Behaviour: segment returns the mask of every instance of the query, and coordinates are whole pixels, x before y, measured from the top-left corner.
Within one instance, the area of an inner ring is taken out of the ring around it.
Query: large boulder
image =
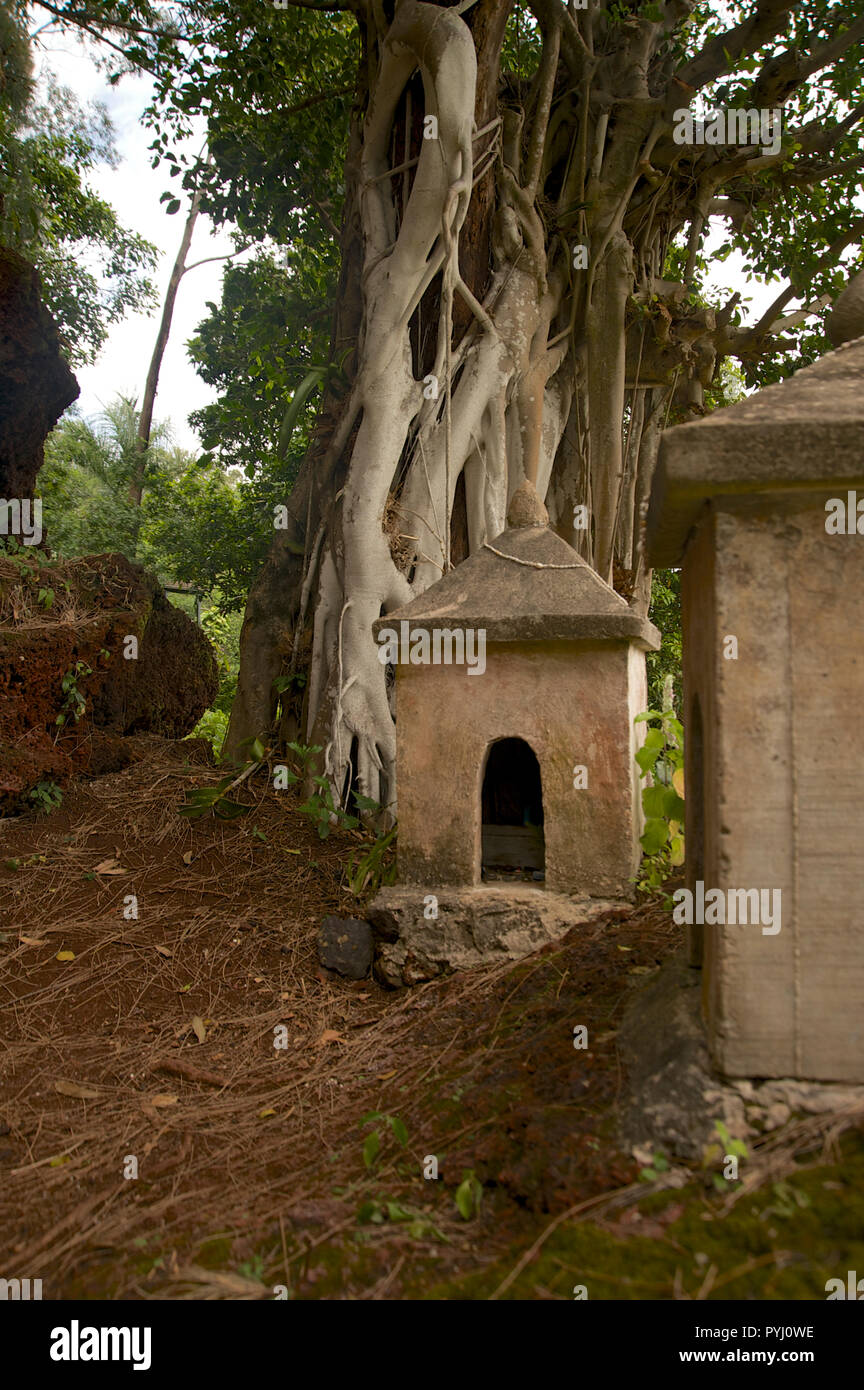
[[[218,691],[218,667],[210,641],[185,613],[171,605],[156,578],[121,555],[111,554],[55,564],[33,550],[0,558],[0,812],[32,805],[28,794],[41,780],[62,784],[75,774],[97,775],[120,768],[139,755],[129,735],[151,733],[174,739],[189,734]]]
[[[80,387],[60,352],[60,341],[54,321],[40,299],[39,275],[27,261],[7,247],[0,247],[0,499],[32,500],[37,472],[42,465],[44,440],[65,409],[78,397]]]

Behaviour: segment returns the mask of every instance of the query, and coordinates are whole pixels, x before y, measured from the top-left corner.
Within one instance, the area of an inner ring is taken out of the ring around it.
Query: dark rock
[[[371,969],[373,957],[373,936],[369,923],[355,918],[340,918],[331,916],[324,919],[319,930],[319,958],[321,965],[327,969],[334,970],[347,978],[358,980],[366,977]]]
[[[41,301],[39,275],[27,261],[6,247],[0,247],[0,498],[33,499],[36,476],[42,464],[44,440],[65,409],[79,395],[79,386],[61,353],[57,326]]]

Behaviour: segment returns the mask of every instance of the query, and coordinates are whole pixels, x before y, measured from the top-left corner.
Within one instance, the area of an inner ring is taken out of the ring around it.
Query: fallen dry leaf
[[[56,954],[55,959],[62,962],[67,962],[75,959],[75,953],[68,950],[61,950]]]
[[[94,873],[105,875],[115,875],[129,873],[128,869],[120,865],[116,859],[112,858],[103,861],[95,867]]]
[[[325,1045],[331,1043],[347,1043],[346,1039],[333,1030],[329,1029],[323,1031],[317,1040],[316,1045]]]
[[[168,948],[158,944],[156,944],[155,949],[159,954],[165,957],[170,958],[172,957],[172,952]]]
[[[149,1105],[158,1108],[164,1108],[177,1103],[179,1098],[175,1095],[160,1093],[153,1096],[144,1098]]]
[[[386,1080],[390,1079],[397,1074],[397,1069],[394,1069],[386,1073],[378,1075],[376,1079],[381,1080]]]
[[[265,1118],[275,1116],[276,1112],[274,1108],[264,1108],[259,1113],[259,1118]]]
[[[32,946],[42,946],[47,944],[47,939],[33,938],[20,933],[19,938],[19,943]]]
[[[204,1043],[206,1036],[206,1028],[203,1020],[200,1016],[196,1015],[191,1018],[191,1026],[199,1042]]]
[[[189,865],[193,862],[194,854],[191,850],[184,853],[182,857],[184,864]]]
[[[54,1082],[54,1088],[56,1092],[62,1095],[81,1099],[85,1100],[98,1098],[99,1092],[78,1083],[65,1081],[60,1080]]]

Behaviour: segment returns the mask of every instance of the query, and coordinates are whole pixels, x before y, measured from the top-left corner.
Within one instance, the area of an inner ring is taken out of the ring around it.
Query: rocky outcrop
[[[60,341],[54,321],[41,301],[38,274],[28,262],[8,248],[0,247],[0,499],[33,499],[36,475],[42,464],[44,440],[66,408],[78,397],[80,387],[60,352]]]
[[[218,683],[217,661],[207,638],[183,612],[170,604],[156,578],[121,555],[89,557],[59,564],[34,551],[0,558],[0,812],[33,805],[29,794],[41,781],[62,784],[76,774],[98,775],[118,769],[139,756],[129,735],[152,733],[175,739],[188,734],[216,694]]]
[[[414,985],[451,972],[517,960],[564,936],[569,930],[607,913],[626,912],[626,905],[619,901],[581,898],[509,884],[504,888],[495,886],[460,889],[446,888],[433,895],[426,889],[408,885],[383,887],[368,906],[367,915],[376,937],[377,955],[375,972],[381,982],[394,987]]]

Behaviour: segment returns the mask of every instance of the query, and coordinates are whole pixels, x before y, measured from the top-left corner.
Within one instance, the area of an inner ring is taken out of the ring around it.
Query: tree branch
[[[799,7],[801,0],[761,0],[754,14],[738,25],[712,38],[699,53],[676,72],[676,79],[696,92],[730,70],[737,58],[746,53],[751,53],[783,31],[788,13]]]
[[[787,327],[794,326],[790,320],[808,316],[823,306],[823,299],[818,300],[785,320],[778,323],[778,315],[791,300],[798,297],[801,292],[791,283],[776,298],[752,328],[742,330],[735,335],[736,351],[749,348],[780,327],[780,323]],[[828,247],[818,264],[817,273],[834,263],[845,248],[864,233],[864,217],[860,217],[850,229]]]
[[[34,0],[35,3],[54,15],[59,23],[68,28],[78,28],[91,35],[96,41],[104,44],[122,57],[134,69],[144,70],[155,76],[159,75],[155,66],[139,59],[133,63],[123,48],[108,38],[105,33],[93,27],[82,18],[78,18],[72,13],[67,14],[45,0]]]
[[[801,83],[834,61],[864,37],[864,16],[809,52],[807,39],[801,39],[798,46],[774,57],[765,64],[753,83],[748,102],[757,107],[770,106],[786,100]]]

